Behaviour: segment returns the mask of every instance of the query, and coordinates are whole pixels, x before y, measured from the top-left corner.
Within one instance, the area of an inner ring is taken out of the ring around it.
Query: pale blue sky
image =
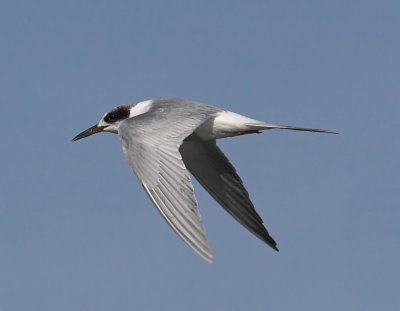
[[[0,1],[0,132],[2,144],[0,191],[0,310],[96,310],[400,310],[400,222],[399,139],[397,134],[400,124],[400,5],[398,1],[4,1]],[[160,96],[183,97],[215,105],[265,121],[302,126],[321,127],[341,131],[341,136],[277,131],[220,141],[220,145],[238,169],[260,214],[281,251],[276,253],[241,227],[195,182],[195,188],[214,257],[214,265],[209,265],[183,244],[160,217],[128,167],[116,135],[103,134],[73,144],[69,139],[93,124],[113,106]]]

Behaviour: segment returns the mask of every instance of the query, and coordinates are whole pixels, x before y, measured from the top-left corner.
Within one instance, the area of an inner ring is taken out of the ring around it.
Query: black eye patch
[[[130,113],[129,112],[129,108],[125,106],[121,106],[116,108],[110,112],[104,117],[104,121],[110,124],[114,123],[114,122],[122,120],[128,118]]]

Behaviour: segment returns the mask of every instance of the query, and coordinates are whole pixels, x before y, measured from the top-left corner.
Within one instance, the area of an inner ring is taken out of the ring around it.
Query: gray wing
[[[202,224],[189,174],[182,159],[179,148],[183,140],[212,115],[213,111],[204,107],[161,104],[151,108],[148,112],[126,120],[120,125],[119,130],[124,152],[130,165],[142,183],[144,188],[161,214],[177,234],[191,247],[208,262],[212,263],[212,255],[206,238],[206,234]]]
[[[250,231],[259,238],[277,251],[276,243],[264,226],[261,218],[256,211],[242,182],[235,169],[230,162],[216,144],[215,140],[206,142],[197,140],[188,140],[183,143],[180,149],[185,164],[188,169],[211,195],[225,210]]]

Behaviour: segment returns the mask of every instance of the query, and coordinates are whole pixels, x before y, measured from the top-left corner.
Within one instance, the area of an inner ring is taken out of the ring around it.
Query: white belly
[[[218,113],[215,117],[211,118],[198,128],[195,132],[198,136],[205,140],[209,140],[222,138],[235,136],[239,135],[243,132],[255,130],[257,126],[261,127],[258,129],[265,129],[268,124],[264,123],[264,122],[253,119],[228,111],[223,111]]]

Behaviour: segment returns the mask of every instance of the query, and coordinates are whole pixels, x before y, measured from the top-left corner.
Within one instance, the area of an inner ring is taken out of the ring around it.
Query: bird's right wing
[[[120,135],[124,153],[130,165],[142,183],[144,188],[159,211],[166,221],[183,240],[208,262],[212,263],[212,256],[201,220],[189,175],[181,156],[179,148],[183,141],[187,137],[200,125],[208,119],[213,112],[208,110],[212,108],[183,105],[174,105],[174,103],[167,103],[153,107],[148,112],[123,121],[119,128]]]
[[[222,207],[240,223],[255,235],[274,249],[278,251],[276,243],[264,226],[261,218],[256,211],[252,203],[240,177],[233,166],[216,144],[215,140],[211,141],[187,140],[182,145],[180,149],[185,165],[189,170],[210,194]]]

